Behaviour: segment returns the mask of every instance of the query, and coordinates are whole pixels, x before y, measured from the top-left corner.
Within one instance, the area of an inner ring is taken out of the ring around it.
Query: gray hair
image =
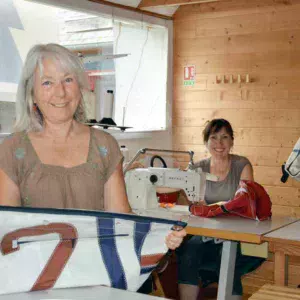
[[[63,69],[67,72],[74,75],[79,85],[82,97],[80,102],[74,115],[74,119],[79,122],[83,122],[86,120],[85,101],[85,96],[88,90],[89,90],[87,77],[81,59],[68,49],[60,45],[51,43],[52,44],[39,44],[32,47],[28,53],[24,65],[20,81],[18,87],[16,104],[17,118],[14,128],[14,132],[25,131],[40,131],[43,127],[43,117],[39,109],[34,109],[34,101],[33,97],[34,79],[36,69],[38,66],[42,75],[43,69],[43,59],[49,58],[59,62]]]

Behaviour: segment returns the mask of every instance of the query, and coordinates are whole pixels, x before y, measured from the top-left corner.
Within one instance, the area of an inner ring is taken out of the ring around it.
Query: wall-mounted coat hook
[[[223,84],[227,83],[231,84],[238,83],[238,84],[245,83],[249,83],[253,82],[253,79],[250,78],[250,73],[249,75],[248,73],[244,75],[238,74],[236,76],[231,74],[229,75],[220,75],[222,76],[216,75],[216,83],[219,84]]]

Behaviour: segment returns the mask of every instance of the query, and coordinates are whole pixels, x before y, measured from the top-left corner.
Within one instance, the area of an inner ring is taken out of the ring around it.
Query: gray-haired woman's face
[[[81,100],[81,92],[76,77],[72,74],[67,73],[63,70],[58,61],[47,58],[43,60],[43,74],[41,74],[39,68],[36,69],[34,78],[33,97],[34,102],[40,110],[43,116],[45,122],[49,122],[55,124],[64,123],[73,119],[76,110]]]

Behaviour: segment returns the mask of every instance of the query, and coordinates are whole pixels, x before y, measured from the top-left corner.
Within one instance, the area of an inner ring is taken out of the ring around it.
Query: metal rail
[[[189,169],[193,169],[194,163],[193,159],[194,153],[193,151],[187,151],[171,150],[161,149],[145,148],[141,148],[136,154],[129,162],[125,168],[123,169],[124,174],[128,171],[130,167],[137,158],[141,155],[146,153],[147,152],[157,152],[174,153],[178,153],[187,154],[190,156],[190,160],[188,166]]]

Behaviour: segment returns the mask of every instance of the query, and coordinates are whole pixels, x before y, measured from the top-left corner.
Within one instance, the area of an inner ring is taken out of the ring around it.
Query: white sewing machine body
[[[158,203],[156,192],[156,187],[165,187],[182,189],[185,193],[189,201],[194,202],[204,198],[206,181],[206,173],[201,172],[202,169],[185,171],[175,168],[157,168],[152,167],[148,168],[140,168],[131,170],[126,173],[125,178],[127,193],[130,204],[133,209],[145,209],[157,207]]]

